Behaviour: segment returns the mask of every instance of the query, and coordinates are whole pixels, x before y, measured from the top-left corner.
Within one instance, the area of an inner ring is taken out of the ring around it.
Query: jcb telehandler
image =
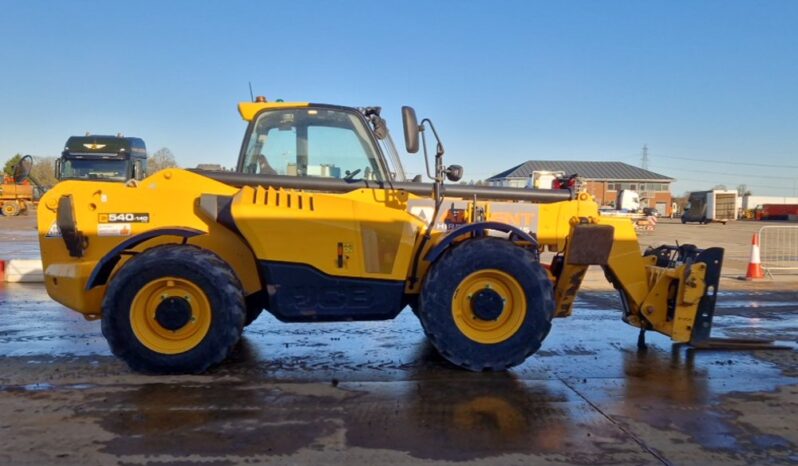
[[[262,98],[238,105],[243,119],[249,122],[235,173],[167,169],[141,180],[123,184],[64,180],[43,197],[37,218],[48,294],[55,300],[91,319],[99,319],[112,351],[135,370],[154,373],[198,373],[226,359],[244,329],[264,308],[285,322],[392,319],[408,305],[416,314],[433,346],[450,362],[472,371],[502,370],[521,363],[540,348],[554,317],[568,317],[587,266],[599,265],[622,296],[624,322],[644,330],[655,330],[681,343],[708,343],[718,286],[723,249],[665,246],[642,254],[631,221],[599,216],[597,205],[589,194],[571,189],[574,179],[559,179],[552,190],[496,188],[443,184],[461,178],[462,168],[443,164],[444,149],[430,120],[417,121],[413,109],[403,107],[404,137],[408,153],[417,153],[421,141],[427,158],[425,135],[431,130],[437,143],[429,184],[406,178],[379,107],[358,108],[306,103],[268,102]],[[545,250],[557,252],[551,264],[541,264],[540,253]]]

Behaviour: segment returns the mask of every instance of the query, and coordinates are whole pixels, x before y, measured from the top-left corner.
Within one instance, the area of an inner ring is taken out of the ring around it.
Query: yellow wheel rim
[[[205,293],[195,284],[185,279],[172,277],[162,277],[147,283],[134,297],[130,311],[130,323],[136,338],[150,350],[164,354],[179,354],[190,350],[197,346],[209,332],[212,316],[211,305]],[[175,329],[164,327],[162,319],[163,302],[178,300],[186,311],[185,324]]]
[[[494,344],[503,342],[512,337],[521,326],[526,316],[527,308],[526,296],[522,287],[518,281],[508,274],[496,269],[485,269],[470,274],[461,281],[454,293],[452,304],[452,315],[457,328],[467,337],[476,342],[486,344]],[[484,315],[480,316],[475,310],[473,301],[480,293],[484,294],[487,290],[501,298],[500,313],[495,319],[486,319]]]

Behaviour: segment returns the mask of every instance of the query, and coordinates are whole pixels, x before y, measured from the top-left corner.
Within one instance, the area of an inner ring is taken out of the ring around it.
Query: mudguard
[[[105,284],[114,268],[119,261],[123,252],[151,239],[162,236],[178,236],[184,238],[184,241],[189,238],[204,234],[202,231],[191,228],[171,227],[173,228],[161,228],[150,230],[130,238],[122,242],[102,257],[93,270],[90,276],[86,286],[87,291],[97,286]]]
[[[466,234],[472,234],[476,236],[484,236],[488,230],[508,233],[511,239],[516,238],[519,240],[530,242],[535,250],[537,249],[538,243],[535,237],[514,226],[508,224],[497,222],[480,222],[466,225],[456,229],[448,234],[425,255],[425,260],[429,262],[433,262],[437,260],[442,253],[449,248],[456,239]]]

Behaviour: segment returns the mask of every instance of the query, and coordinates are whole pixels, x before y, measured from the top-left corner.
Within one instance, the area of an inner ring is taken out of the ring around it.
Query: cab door
[[[416,232],[400,197],[405,194],[388,189],[354,187],[347,195],[279,189],[281,177],[299,177],[348,181],[353,180],[386,181],[386,172],[375,138],[362,115],[351,109],[320,107],[292,109],[278,109],[261,112],[252,127],[242,165],[244,173],[268,175],[273,187],[243,188],[232,204],[232,214],[238,228],[250,244],[264,271],[264,275],[274,291],[270,297],[270,310],[283,320],[317,320],[390,318],[401,309],[404,284]]]

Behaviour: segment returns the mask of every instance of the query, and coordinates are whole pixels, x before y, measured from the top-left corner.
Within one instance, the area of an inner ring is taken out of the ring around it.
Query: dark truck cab
[[[73,136],[68,139],[60,158],[56,160],[55,173],[58,180],[86,180],[124,182],[131,179],[140,180],[146,176],[147,155],[145,143],[141,138],[131,137],[88,134],[84,136]]]

